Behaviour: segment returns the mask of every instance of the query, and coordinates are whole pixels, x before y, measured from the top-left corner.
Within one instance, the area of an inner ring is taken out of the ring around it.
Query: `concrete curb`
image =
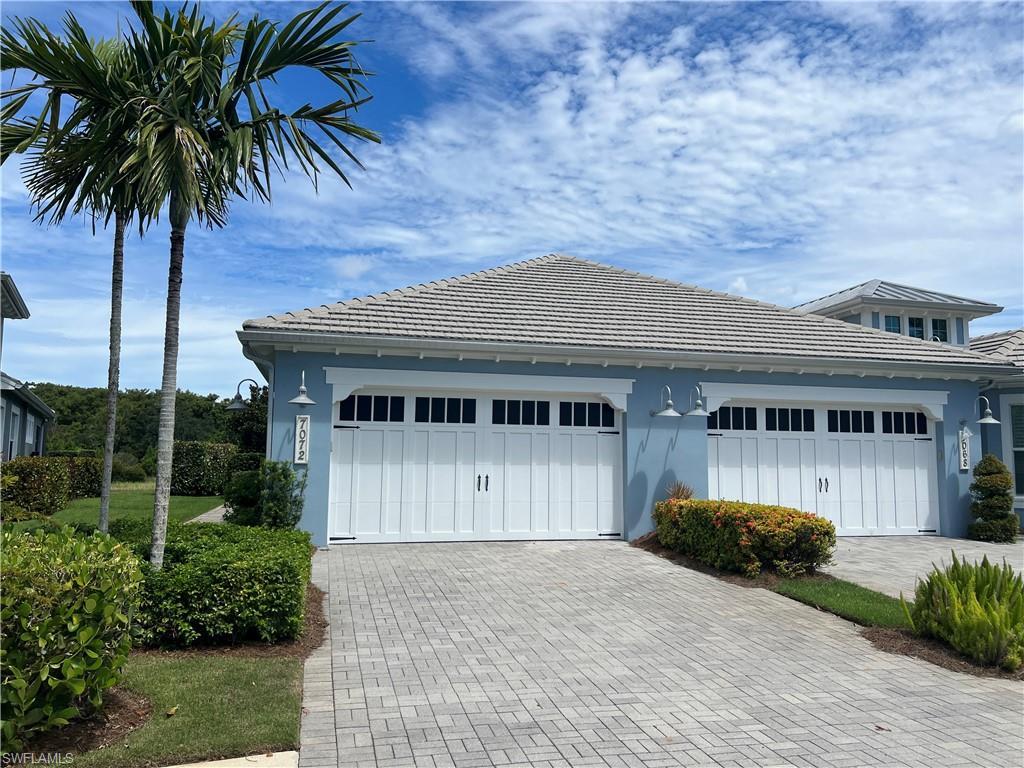
[[[281,752],[220,760],[170,766],[167,768],[295,768],[298,763],[298,751],[285,751]]]

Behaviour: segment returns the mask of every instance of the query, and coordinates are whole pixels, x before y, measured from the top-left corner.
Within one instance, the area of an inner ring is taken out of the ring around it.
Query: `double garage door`
[[[330,540],[335,543],[531,539],[612,538],[621,536],[621,450],[620,414],[599,399],[457,393],[363,392],[335,404],[331,473]]]
[[[770,405],[724,405],[709,418],[709,497],[781,505],[815,513],[832,521],[840,535],[938,534],[938,519],[934,423],[915,410],[861,409],[844,406],[807,408]]]

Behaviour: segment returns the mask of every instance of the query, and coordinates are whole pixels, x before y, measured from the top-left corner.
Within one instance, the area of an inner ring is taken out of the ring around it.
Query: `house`
[[[45,448],[47,427],[54,421],[55,413],[22,382],[0,371],[0,441],[0,454],[4,460],[24,455],[42,454]],[[31,314],[12,277],[7,272],[0,272],[0,359],[2,359],[4,324],[7,319],[27,319]]]
[[[238,334],[244,351],[270,383],[269,456],[306,467],[308,483],[302,524],[318,543],[636,537],[652,529],[651,508],[675,480],[691,485],[697,496],[777,503],[825,515],[843,535],[963,535],[968,522],[970,468],[961,469],[961,436],[970,466],[980,458],[979,383],[1019,374],[1011,362],[952,343],[939,343],[686,285],[568,256],[553,255],[417,286],[246,322]],[[984,310],[975,304],[957,318]]]
[[[1024,521],[1024,328],[975,337],[970,340],[970,350],[1001,359],[1017,367],[1018,375],[995,377],[982,393],[988,400],[994,416],[1000,423],[982,430],[983,450],[999,456],[1009,468],[1014,477],[1015,510]]]

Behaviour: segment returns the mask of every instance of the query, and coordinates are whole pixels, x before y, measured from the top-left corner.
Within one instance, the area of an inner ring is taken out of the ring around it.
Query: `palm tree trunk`
[[[170,201],[171,242],[165,327],[163,373],[161,388],[157,451],[157,469],[150,563],[156,570],[162,567],[166,537],[173,452],[176,391],[176,374],[179,339],[180,300],[184,253],[185,232],[188,221],[188,211],[179,211],[180,203],[177,193],[172,193]]]
[[[99,530],[104,532],[108,530],[112,467],[115,439],[121,344],[123,279],[125,216],[120,212],[116,212],[115,217],[111,286],[111,308],[110,321],[107,402],[102,480],[100,502]]]

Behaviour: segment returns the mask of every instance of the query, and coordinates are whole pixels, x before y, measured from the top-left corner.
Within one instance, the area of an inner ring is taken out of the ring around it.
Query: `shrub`
[[[65,458],[44,457],[18,457],[3,464],[3,473],[17,477],[17,482],[4,489],[4,501],[13,503],[31,512],[47,515],[52,514],[65,508],[70,500],[70,479],[69,472]]]
[[[675,500],[688,500],[693,498],[694,494],[692,487],[679,481],[675,481],[666,485],[666,494],[668,499]]]
[[[288,462],[280,461],[265,461],[261,468],[262,480],[262,487],[260,495],[260,517],[262,525],[273,528],[294,528],[302,517],[303,499],[306,483],[306,472],[299,478]]]
[[[814,570],[828,563],[835,544],[835,529],[830,521],[812,514],[785,507],[716,500],[667,500],[656,503],[654,514],[659,540],[664,546],[688,555],[717,568],[756,575],[764,568],[772,568],[787,577]]]
[[[175,441],[174,445],[171,484],[171,493],[175,495],[196,496],[222,495],[229,476],[229,462],[237,451],[235,445],[223,443],[209,443],[193,441]]]
[[[255,526],[261,524],[260,501],[262,486],[262,478],[260,470],[236,472],[228,482],[224,492],[225,508],[224,520],[229,523],[241,525]]]
[[[986,556],[980,563],[968,563],[966,557],[960,562],[953,551],[951,565],[943,570],[937,567],[923,580],[918,582],[913,606],[909,608],[901,595],[904,610],[914,630],[919,634],[943,640],[961,653],[982,664],[1001,666],[1011,671],[1024,667],[1024,579],[1004,562],[1002,566],[991,565]]]
[[[238,472],[247,471],[252,471],[260,469],[261,464],[264,459],[264,454],[256,452],[238,452],[231,457],[228,462],[228,470],[230,476]]]
[[[112,464],[112,472],[111,477],[113,482],[140,482],[145,481],[147,476],[143,467],[139,464],[129,464],[125,463],[116,457]]]
[[[4,712],[2,730],[5,750],[21,748],[27,738],[101,706],[104,691],[116,684],[130,648],[130,620],[137,608],[141,591],[141,575],[137,559],[125,546],[102,534],[85,537],[69,528],[56,530],[38,529],[32,532],[2,532],[3,591],[0,600],[2,659],[0,666],[0,704]]]
[[[992,454],[986,454],[973,469],[974,479],[970,488],[973,499],[971,506],[972,516],[977,519],[968,528],[968,538],[976,540],[1001,543],[1014,543],[1020,525],[1019,520],[1013,510],[1013,478],[1006,465]]]
[[[76,450],[69,450],[47,451],[45,455],[52,457],[72,457],[95,458],[99,456],[98,451],[90,449],[80,449]]]
[[[145,587],[138,621],[139,639],[150,645],[185,646],[200,643],[231,643],[248,640],[271,642],[295,638],[302,629],[306,585],[310,574],[310,541],[308,533],[216,524],[179,524],[168,526],[164,567],[157,572],[144,565]],[[149,551],[149,531],[138,523],[111,523],[111,534],[138,551]]]
[[[71,456],[60,458],[67,466],[69,478],[69,495],[71,499],[91,497],[97,497],[101,494],[102,482],[102,459],[84,456]]]

